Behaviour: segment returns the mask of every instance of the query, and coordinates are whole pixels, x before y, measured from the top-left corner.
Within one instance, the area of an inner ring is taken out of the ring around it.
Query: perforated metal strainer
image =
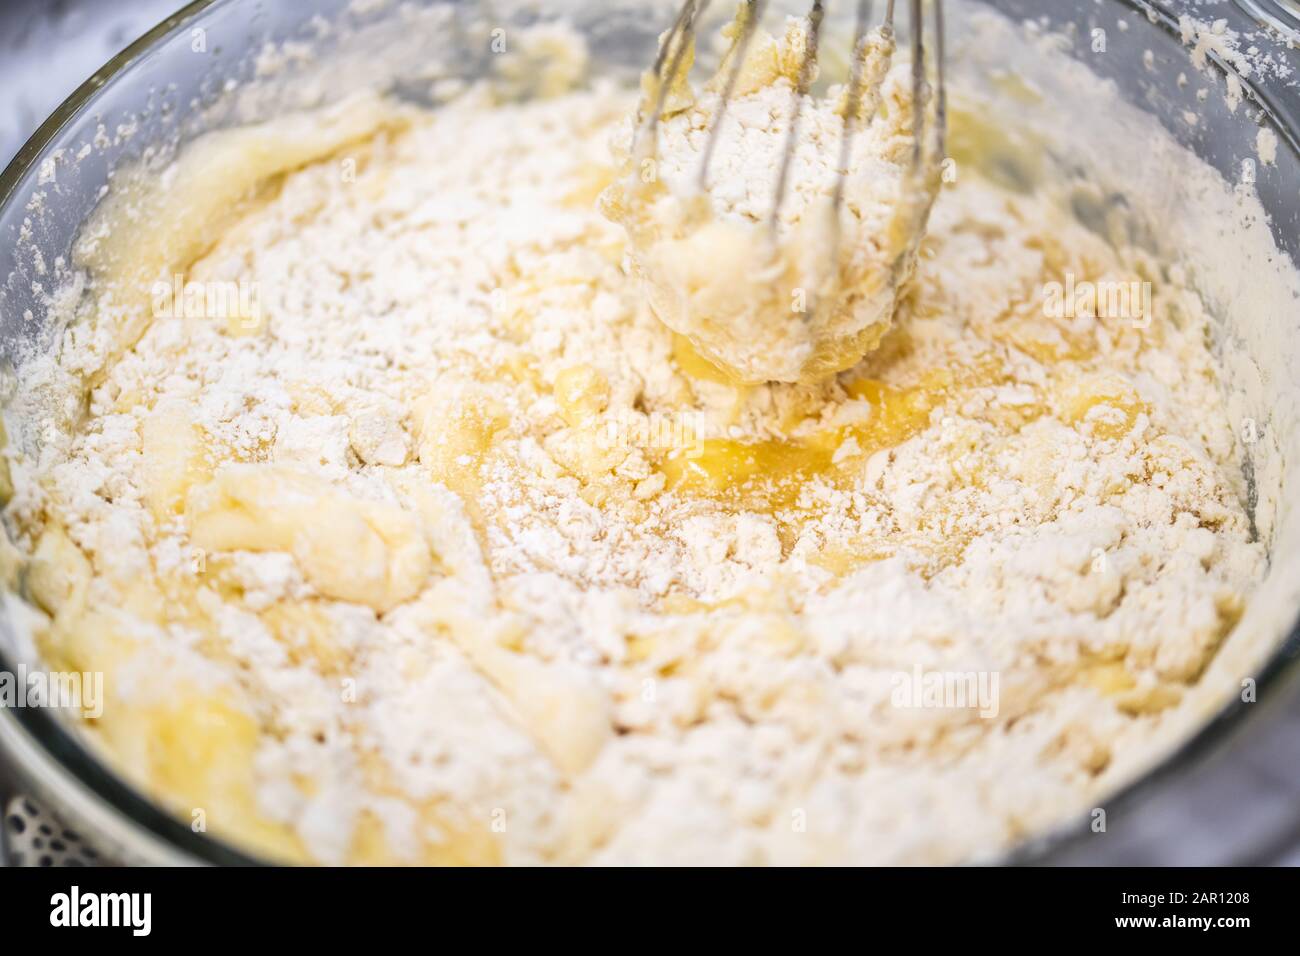
[[[105,863],[99,852],[79,835],[51,814],[37,806],[29,797],[13,796],[4,804],[3,828],[0,832],[0,865],[23,867],[75,867],[98,866]]]

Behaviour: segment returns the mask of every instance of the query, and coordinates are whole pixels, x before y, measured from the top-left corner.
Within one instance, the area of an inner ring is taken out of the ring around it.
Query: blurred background
[[[1110,813],[1108,834],[1075,842],[1051,857],[1051,862],[1071,864],[1209,865],[1262,864],[1300,866],[1300,687],[1292,680],[1288,691],[1278,686],[1273,700],[1258,703],[1259,715],[1243,722],[1193,762],[1145,787],[1118,812]],[[122,48],[185,4],[182,0],[0,0],[0,169],[7,165],[29,136],[63,100]],[[1175,14],[1184,10],[1202,19],[1212,19],[1218,4],[1233,3],[1280,26],[1300,23],[1300,0],[1158,0],[1158,5]],[[0,797],[7,792],[4,767],[0,764]],[[4,811],[11,814],[18,801]]]
[[[4,167],[39,124],[92,73],[133,40],[185,4],[179,0],[0,0],[0,168]]]

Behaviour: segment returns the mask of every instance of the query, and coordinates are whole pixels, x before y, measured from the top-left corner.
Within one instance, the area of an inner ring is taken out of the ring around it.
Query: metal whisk
[[[944,33],[942,0],[905,0],[909,11],[914,142],[910,172],[918,176],[927,165],[943,158],[946,115],[944,76]],[[886,0],[880,33],[888,45],[884,64],[867,75],[868,35],[872,21],[870,0],[858,0],[844,114],[845,119],[834,196],[834,208],[841,206],[851,153],[860,115],[868,126],[878,107],[893,48],[896,0]],[[712,0],[685,0],[653,64],[656,98],[637,136],[652,145],[671,89],[693,44],[696,29]],[[786,194],[792,160],[799,135],[800,114],[817,70],[819,46],[827,2],[814,0],[806,18],[809,24],[798,76],[793,91],[792,117],[773,197],[771,223],[774,228]],[[699,173],[700,190],[708,188],[709,167],[729,101],[735,90],[751,41],[768,5],[766,0],[746,0],[742,16],[742,26],[726,56],[730,61],[714,123],[703,151]],[[927,38],[925,8],[931,6],[931,36]],[[927,114],[933,117],[930,135],[926,136]],[[933,94],[933,109],[927,108]]]

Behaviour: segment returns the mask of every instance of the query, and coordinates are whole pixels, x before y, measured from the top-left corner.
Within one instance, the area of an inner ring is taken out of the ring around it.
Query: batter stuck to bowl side
[[[25,620],[50,666],[106,674],[103,711],[83,728],[121,775],[188,822],[269,859],[326,863],[932,863],[990,855],[1088,808],[1141,765],[1157,730],[1202,719],[1183,702],[1238,617],[1265,561],[1240,500],[1239,447],[1222,405],[1203,304],[1175,268],[1103,240],[1046,197],[985,178],[971,162],[940,188],[922,241],[870,321],[851,328],[853,356],[787,348],[791,328],[765,325],[775,343],[656,315],[625,150],[637,93],[601,83],[525,102],[503,101],[482,85],[429,112],[362,95],[317,113],[204,136],[163,177],[123,177],[84,229],[77,257],[91,279],[97,307],[64,334],[56,367],[84,382],[86,399],[37,459],[11,455],[9,582],[32,606]],[[968,108],[952,118],[954,139],[973,142],[981,121]],[[908,107],[902,91],[880,103],[882,130]],[[685,132],[707,94],[671,119]],[[791,362],[777,374],[754,374],[764,360]]]

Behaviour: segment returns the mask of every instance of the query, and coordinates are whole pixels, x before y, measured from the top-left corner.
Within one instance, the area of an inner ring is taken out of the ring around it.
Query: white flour
[[[1196,718],[1181,707],[1263,570],[1236,488],[1237,443],[1220,402],[1200,301],[1169,271],[1133,252],[1118,253],[1045,201],[1010,193],[969,173],[943,191],[895,329],[860,367],[822,385],[729,386],[703,375],[644,305],[623,267],[623,232],[594,208],[610,177],[608,137],[632,105],[625,93],[603,90],[502,107],[471,95],[399,131],[291,174],[186,274],[197,282],[245,281],[258,290],[261,320],[245,326],[208,315],[157,319],[93,392],[88,423],[46,468],[16,468],[14,516],[36,554],[36,600],[58,612],[41,645],[53,657],[83,653],[68,641],[99,623],[137,648],[108,652],[118,715],[200,694],[250,718],[252,769],[217,759],[188,793],[168,751],[140,752],[106,720],[99,734],[123,771],[185,815],[202,806],[212,827],[272,854],[322,861],[777,863],[954,861],[994,852],[1087,806],[1134,770],[1154,734]],[[1046,314],[1050,283],[1123,283],[1153,279],[1153,315]],[[763,441],[776,487],[719,489],[745,448]],[[976,701],[926,697],[933,677],[996,692]],[[220,718],[178,734],[178,753],[240,722],[217,707]],[[200,520],[214,540],[249,542],[243,547],[193,550]],[[428,542],[428,559],[398,560],[413,540]],[[791,457],[818,468],[783,472]]]

